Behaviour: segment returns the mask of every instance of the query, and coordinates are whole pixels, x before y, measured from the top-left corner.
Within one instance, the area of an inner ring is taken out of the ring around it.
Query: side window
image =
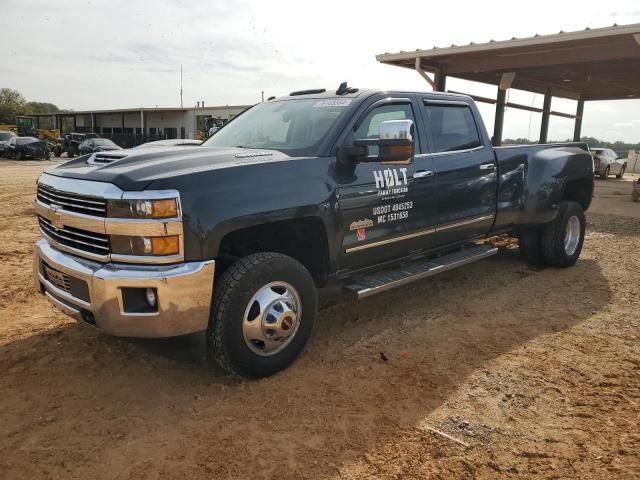
[[[427,121],[427,128],[430,130],[433,141],[433,152],[446,152],[474,148],[482,146],[476,124],[469,106],[438,104],[426,104],[425,106]]]
[[[416,128],[415,123],[415,119],[412,108],[410,104],[390,104],[377,107],[366,114],[365,118],[360,124],[354,134],[355,140],[377,139],[379,136],[379,129],[380,125],[383,121],[394,120],[403,120],[408,119],[414,121],[414,132]],[[377,156],[379,153],[379,146],[368,146],[368,156]],[[414,133],[415,151],[419,152],[417,135]]]

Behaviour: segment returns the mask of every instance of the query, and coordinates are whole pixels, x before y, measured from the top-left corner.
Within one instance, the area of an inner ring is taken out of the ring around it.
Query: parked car
[[[474,101],[468,96],[431,92],[360,90],[341,86],[337,91],[307,90],[255,105],[196,148],[168,149],[137,149],[101,153],[99,163],[81,157],[49,169],[38,179],[36,211],[43,238],[35,246],[34,277],[37,288],[58,308],[77,319],[117,336],[166,337],[206,330],[208,355],[229,371],[248,377],[266,377],[289,366],[303,351],[313,329],[319,288],[340,286],[356,300],[495,255],[499,250],[482,239],[499,234],[518,235],[522,254],[528,262],[561,268],[573,266],[581,253],[585,231],[585,212],[591,204],[594,184],[593,161],[585,143],[493,147]]]
[[[5,151],[4,153],[6,158],[12,158],[19,160],[30,158],[37,159],[50,159],[50,153],[47,141],[42,141],[34,137],[20,137],[16,136],[10,138],[5,147]]]
[[[637,202],[640,197],[640,178],[639,178],[632,182],[632,200],[633,202]]]
[[[167,140],[162,140],[149,142],[133,147],[137,149],[142,148],[156,148],[165,147],[188,146],[198,146],[202,144],[202,141],[198,140],[188,139],[171,139]]]
[[[55,157],[60,157],[65,151],[70,159],[79,154],[80,149],[79,148],[81,143],[88,139],[98,138],[98,135],[94,133],[67,133],[59,137],[53,151]]]
[[[12,137],[16,137],[17,135],[13,132],[6,130],[0,130],[0,156],[4,156],[5,148],[7,143]]]
[[[117,150],[122,150],[122,148],[109,139],[101,138],[90,138],[80,143],[78,149],[79,155],[83,155],[98,152]]]
[[[623,178],[626,169],[627,161],[625,158],[620,158],[614,150],[606,148],[591,148],[590,150],[592,154],[594,162],[594,171],[595,175],[599,175],[601,179],[607,179],[612,174],[616,175],[616,178]]]

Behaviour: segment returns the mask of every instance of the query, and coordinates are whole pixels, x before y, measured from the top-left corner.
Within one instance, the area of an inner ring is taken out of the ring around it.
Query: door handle
[[[481,164],[480,167],[481,170],[491,170],[495,169],[495,164],[493,163],[488,163],[484,164]]]
[[[421,178],[430,177],[434,175],[433,171],[428,171],[420,170],[422,171],[418,171],[413,174],[413,178],[416,179]]]

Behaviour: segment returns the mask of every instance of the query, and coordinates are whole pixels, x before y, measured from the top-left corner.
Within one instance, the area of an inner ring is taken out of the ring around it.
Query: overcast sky
[[[318,87],[335,88],[345,79],[351,86],[429,90],[428,85],[413,71],[376,63],[375,54],[525,36],[640,22],[639,0],[595,2],[570,2],[539,0],[534,2],[468,1],[343,1],[325,0],[321,2],[237,0],[233,1],[115,0],[66,1],[56,5],[48,1],[1,0],[0,43],[3,53],[0,69],[0,87],[18,88],[29,100],[53,102],[60,107],[78,110],[126,107],[180,106],[180,63],[184,70],[184,105],[192,105],[203,99],[207,105],[250,104],[259,101],[262,89],[266,96],[286,94],[292,90]],[[610,140],[640,141],[640,100],[586,103],[582,134]],[[508,109],[505,120],[505,137],[537,137],[541,115]],[[495,97],[495,88],[449,79],[447,88]],[[552,117],[549,138],[558,139],[572,137],[573,121]],[[542,96],[511,90],[511,101],[542,106]],[[574,113],[575,102],[554,99],[552,109]],[[480,105],[487,127],[492,130],[493,106]]]

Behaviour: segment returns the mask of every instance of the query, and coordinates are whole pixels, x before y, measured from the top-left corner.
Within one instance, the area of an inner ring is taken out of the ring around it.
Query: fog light
[[[146,291],[146,298],[147,302],[150,307],[155,308],[155,307],[157,303],[157,298],[155,289],[151,288],[147,288]]]

